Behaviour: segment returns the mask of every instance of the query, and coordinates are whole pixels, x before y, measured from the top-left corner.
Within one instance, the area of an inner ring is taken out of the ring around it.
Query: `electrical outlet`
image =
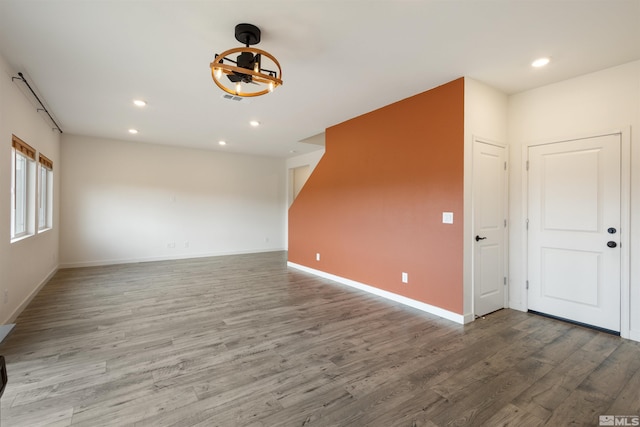
[[[167,248],[175,248],[175,242],[170,242],[167,244]]]
[[[408,273],[404,272],[402,272],[402,277],[401,275],[402,281],[402,283],[408,283]]]
[[[316,261],[320,261],[320,253],[316,253]]]

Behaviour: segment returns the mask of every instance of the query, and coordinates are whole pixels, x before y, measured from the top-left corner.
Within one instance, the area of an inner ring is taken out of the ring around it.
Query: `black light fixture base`
[[[247,23],[240,23],[235,26],[235,39],[245,46],[229,49],[215,56],[214,61],[210,63],[211,72],[214,83],[225,92],[233,96],[246,97],[253,97],[267,94],[283,84],[281,67],[277,59],[268,52],[252,46],[258,44],[261,38],[261,31],[257,26]],[[223,75],[227,76],[229,82],[221,79]]]
[[[261,31],[257,26],[250,24],[246,23],[242,23],[235,26],[235,38],[240,42],[248,46],[258,44],[260,41]]]

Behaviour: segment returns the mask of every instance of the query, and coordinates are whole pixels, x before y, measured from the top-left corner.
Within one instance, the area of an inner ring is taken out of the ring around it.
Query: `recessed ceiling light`
[[[531,63],[531,66],[537,68],[543,67],[547,65],[550,61],[551,60],[547,57],[543,57],[535,60]]]
[[[227,144],[224,140],[220,140],[219,142],[218,140],[218,144],[221,146],[223,146]]]
[[[130,129],[127,131],[131,134],[137,134],[138,132],[138,130],[134,129]]]
[[[260,124],[260,122],[255,120],[253,120],[248,123],[253,127],[258,127]]]
[[[134,100],[133,101],[134,105],[135,105],[139,107],[143,107],[147,105],[147,104],[144,100],[136,99]]]

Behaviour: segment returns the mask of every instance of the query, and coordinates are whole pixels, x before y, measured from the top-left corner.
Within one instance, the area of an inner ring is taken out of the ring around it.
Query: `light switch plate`
[[[453,224],[453,212],[443,212],[442,217],[442,223],[447,224]]]

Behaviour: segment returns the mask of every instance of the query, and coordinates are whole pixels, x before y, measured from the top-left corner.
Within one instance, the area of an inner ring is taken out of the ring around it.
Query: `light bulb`
[[[240,82],[237,82],[235,86],[236,95],[240,93],[242,88]]]
[[[254,72],[258,73],[260,69],[259,67],[259,63],[257,61],[254,65]]]
[[[218,68],[215,68],[214,73],[214,75],[216,79],[220,79],[222,75],[222,69]]]
[[[274,84],[273,82],[269,82],[268,88],[269,90],[269,92],[273,92],[275,88]]]

